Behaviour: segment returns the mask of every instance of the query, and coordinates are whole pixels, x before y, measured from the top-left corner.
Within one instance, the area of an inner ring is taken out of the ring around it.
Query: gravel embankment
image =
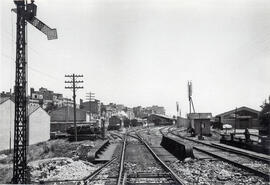
[[[28,164],[30,169],[31,175],[31,181],[36,181],[34,182],[43,181],[66,180],[80,180],[82,179],[97,169],[94,165],[88,162],[80,160],[76,161],[75,161],[70,158],[62,157],[64,158],[54,158],[48,159],[38,160],[31,162]]]
[[[194,184],[244,184],[269,184],[264,181],[262,177],[255,176],[231,165],[225,162],[216,160],[202,160],[192,159],[188,159],[185,161],[179,161],[169,164],[169,167],[173,169],[178,175],[189,183]]]

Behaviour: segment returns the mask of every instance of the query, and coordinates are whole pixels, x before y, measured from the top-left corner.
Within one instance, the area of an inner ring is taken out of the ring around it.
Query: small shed
[[[191,128],[193,128],[195,132],[196,135],[200,134],[202,131],[202,135],[210,135],[211,131],[210,130],[211,123],[210,121],[212,118],[212,114],[210,113],[192,113],[188,114],[188,119],[190,120],[191,124]]]

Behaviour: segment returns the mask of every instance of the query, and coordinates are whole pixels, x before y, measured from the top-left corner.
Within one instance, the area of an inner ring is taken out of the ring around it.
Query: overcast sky
[[[140,105],[144,106],[157,105],[165,106],[168,114],[176,114],[176,101],[179,101],[183,114],[188,113],[187,80],[193,80],[193,99],[196,111],[201,112],[211,112],[215,115],[242,106],[246,106],[259,110],[262,103],[270,94],[270,0],[138,0],[35,0],[38,7],[37,17],[52,28],[57,28],[59,40],[48,41],[44,35],[32,26],[28,25],[28,55],[29,69],[28,74],[29,82],[28,86],[37,89],[42,86],[71,98],[73,93],[68,89],[64,89],[65,74],[84,74],[84,89],[78,91],[78,98],[85,98],[85,93],[91,91],[96,93],[96,98],[106,103],[112,102],[124,104],[131,107]],[[0,91],[7,91],[14,86],[15,68],[15,30],[16,16],[9,10],[15,6],[12,0],[1,0],[1,29],[0,40],[1,44],[0,81]]]

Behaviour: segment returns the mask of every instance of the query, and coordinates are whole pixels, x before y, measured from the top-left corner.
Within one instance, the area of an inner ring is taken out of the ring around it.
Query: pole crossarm
[[[90,93],[86,93],[86,100],[89,100],[89,108],[90,118],[90,122],[91,120],[91,114],[92,116],[91,111],[91,101],[94,97],[95,99],[95,93],[89,92]]]
[[[83,83],[83,81],[81,80],[77,80],[74,78],[79,78],[84,76],[82,75],[77,75],[74,74],[70,75],[66,75],[64,76],[72,79],[69,81],[65,81],[66,84],[70,84],[70,86],[65,86],[65,89],[72,89],[73,91],[73,100],[74,116],[74,129],[75,141],[77,141],[77,135],[76,118],[76,91],[77,89],[81,89],[84,87],[82,86],[76,86],[76,84]]]

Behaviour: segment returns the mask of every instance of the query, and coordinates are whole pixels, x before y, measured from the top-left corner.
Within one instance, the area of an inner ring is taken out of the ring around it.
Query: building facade
[[[62,107],[55,110],[53,110],[49,113],[51,117],[51,122],[73,122],[74,118],[74,108],[72,107],[66,106],[68,107]],[[89,122],[89,113],[86,111],[82,109],[76,109],[76,120],[79,122]]]
[[[95,119],[99,118],[101,110],[101,104],[99,100],[95,100],[90,102],[89,101],[83,102],[82,98],[81,100],[80,98],[80,109],[82,109],[91,113],[91,118],[95,118]]]
[[[227,124],[231,125],[233,127],[231,128],[242,129],[250,128],[255,129],[260,129],[261,127],[258,120],[259,116],[259,111],[243,106],[244,107],[242,107],[235,109],[219,114],[215,116],[215,120],[218,125],[220,125],[220,128],[222,128],[222,125]]]
[[[144,108],[146,107],[137,106],[139,107],[134,107],[133,110],[135,117],[140,118],[145,118],[152,114],[165,115],[165,108],[161,106],[154,105],[152,106]]]
[[[55,109],[61,107],[68,106],[73,107],[73,102],[72,100],[68,98],[64,98],[62,94],[58,93],[54,93],[53,91],[49,90],[46,88],[41,87],[38,91],[35,91],[34,88],[30,88],[30,90],[29,103],[34,104],[38,104],[43,108],[47,110]],[[78,106],[79,108],[79,105]]]
[[[28,105],[28,131],[27,129],[28,144],[35,144],[41,142],[46,141],[50,139],[50,117],[46,111],[39,106],[33,106],[29,104]],[[15,104],[13,100],[9,98],[5,99],[1,98],[0,101],[0,150],[6,150],[11,148],[9,147],[13,148],[14,142],[14,122],[15,108]]]
[[[190,122],[190,126],[193,130],[194,129],[195,134],[198,135],[201,133],[203,134],[201,135],[210,135],[211,131],[211,124],[212,114],[210,113],[189,113],[188,116],[188,118]]]
[[[156,114],[152,114],[148,116],[147,121],[149,124],[154,123],[154,125],[158,126],[161,125],[172,125],[176,122],[175,121],[173,118],[163,115]]]

